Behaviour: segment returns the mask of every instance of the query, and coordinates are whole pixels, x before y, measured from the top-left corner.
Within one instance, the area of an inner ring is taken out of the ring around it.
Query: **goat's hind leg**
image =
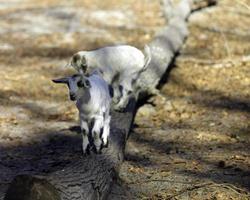
[[[111,118],[109,114],[105,114],[104,125],[102,137],[103,146],[106,147],[108,147],[108,141],[110,140],[108,140],[110,133],[110,122]]]
[[[82,146],[83,154],[90,153],[89,150],[89,137],[88,139],[89,133],[89,129],[87,121],[81,120],[80,119],[80,123],[82,138]]]

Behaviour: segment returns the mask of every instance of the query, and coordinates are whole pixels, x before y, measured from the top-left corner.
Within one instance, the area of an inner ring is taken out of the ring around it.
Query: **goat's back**
[[[90,82],[90,90],[91,102],[94,106],[101,107],[108,107],[111,102],[111,98],[108,85],[107,83],[100,75],[96,74],[92,74],[88,79]]]
[[[132,46],[126,45],[118,45],[116,46],[109,46],[98,49],[94,51],[90,51],[87,53],[88,59],[89,61],[89,57],[92,63],[93,61],[93,63],[92,67],[96,67],[101,69],[106,68],[110,68],[114,71],[119,72],[128,71],[129,69],[131,73],[137,72],[141,70],[144,66],[144,54],[138,49]]]

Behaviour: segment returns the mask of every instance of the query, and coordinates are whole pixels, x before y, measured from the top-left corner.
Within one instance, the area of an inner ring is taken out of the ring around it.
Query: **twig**
[[[220,66],[225,66],[223,67],[230,65],[230,66],[234,64],[239,64],[245,62],[249,62],[250,60],[250,56],[244,56],[239,58],[216,60],[209,60],[194,58],[186,58],[183,56],[176,61],[179,62],[192,63],[196,63],[202,65],[208,65],[215,68],[220,68]]]
[[[250,10],[250,6],[244,2],[240,0],[237,0],[236,2],[241,5],[248,9],[249,10]]]
[[[186,182],[176,181],[165,179],[150,179],[148,180],[138,181],[135,183],[127,183],[135,185],[147,182],[168,182],[172,183],[189,184],[194,186],[188,187],[186,188],[181,190],[175,194],[167,198],[166,199],[166,200],[170,200],[176,197],[185,193],[208,186],[211,187],[222,187],[226,189],[228,189],[232,191],[238,195],[243,195],[248,198],[250,198],[250,196],[249,192],[243,189],[237,187],[231,184],[227,183],[217,183],[210,181],[205,183],[199,184],[195,184],[195,182]]]
[[[227,54],[228,57],[231,58],[232,58],[232,55],[231,50],[228,43],[227,39],[224,33],[221,29],[218,29],[220,34],[221,34],[222,39],[224,40],[224,44]],[[216,26],[214,25],[213,24],[213,28],[216,29]]]
[[[192,10],[195,11],[208,7],[216,5],[218,1],[216,0],[194,0],[193,3]]]
[[[250,197],[250,196],[249,192],[243,189],[237,187],[233,185],[228,183],[224,183],[220,184],[212,182],[213,184],[212,186],[218,187],[222,187],[228,189],[230,189],[231,190],[239,195],[245,195],[246,197]],[[243,194],[244,193],[246,194]]]
[[[171,200],[171,199],[180,195],[189,191],[193,191],[193,190],[201,188],[206,186],[214,184],[211,182],[207,183],[199,184],[193,186],[193,187],[186,188],[171,196],[165,199],[167,200]]]
[[[225,5],[223,9],[224,10],[227,12],[231,12],[237,14],[242,15],[246,17],[249,17],[250,15],[249,11],[247,10],[245,10],[241,8],[237,8],[230,6]]]
[[[147,179],[149,180],[144,180],[131,183],[127,183],[130,185],[136,185],[149,182],[167,182],[174,183],[185,184],[189,184],[191,185],[195,183],[193,182],[189,182],[175,181],[167,179]]]
[[[242,189],[235,186],[231,184],[225,183],[220,184],[213,182],[206,182],[208,183],[194,185],[193,187],[186,188],[173,195],[172,196],[167,198],[167,200],[171,200],[173,198],[182,194],[186,192],[195,190],[206,186],[215,187],[222,187],[230,190],[237,194],[242,196],[243,195],[248,198],[250,198],[250,195],[248,191]]]
[[[241,37],[249,37],[250,31],[248,30],[231,29],[223,28],[219,27],[219,28],[215,26],[210,27],[206,27],[201,25],[196,25],[194,26],[205,31],[207,31],[220,34],[223,33],[229,35],[227,34],[234,35]]]

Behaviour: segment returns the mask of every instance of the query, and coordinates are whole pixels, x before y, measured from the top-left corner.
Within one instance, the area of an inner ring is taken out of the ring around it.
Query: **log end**
[[[47,180],[33,176],[27,175],[19,175],[14,178],[9,187],[5,196],[4,200],[59,200],[61,199],[59,195],[54,186],[51,185]]]

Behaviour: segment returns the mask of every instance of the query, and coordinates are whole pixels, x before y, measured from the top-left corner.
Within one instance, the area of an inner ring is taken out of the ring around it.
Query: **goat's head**
[[[74,101],[79,99],[84,93],[86,89],[90,88],[90,83],[88,79],[84,76],[80,74],[76,74],[71,76],[57,79],[51,80],[55,83],[60,83],[67,84],[69,91],[70,100]]]
[[[74,54],[71,59],[71,66],[76,69],[79,73],[85,74],[87,70],[87,60],[84,54],[82,53],[84,52],[79,52],[75,54]]]

